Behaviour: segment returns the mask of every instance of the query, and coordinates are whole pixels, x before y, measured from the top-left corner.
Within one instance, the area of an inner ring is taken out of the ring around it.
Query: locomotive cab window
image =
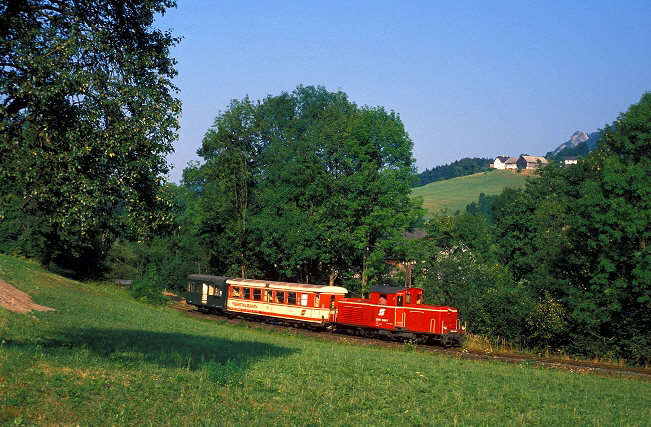
[[[403,305],[403,297],[402,295],[398,295],[397,298],[397,303],[396,305],[400,307],[404,306]]]
[[[408,306],[411,302],[411,295],[412,294],[408,293],[406,295],[406,303]]]

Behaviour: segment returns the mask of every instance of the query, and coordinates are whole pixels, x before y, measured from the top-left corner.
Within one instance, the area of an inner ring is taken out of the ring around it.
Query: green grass
[[[527,176],[531,176],[531,172],[516,173],[512,171],[496,170],[489,172],[481,173],[432,183],[412,189],[412,196],[423,196],[423,207],[428,210],[428,218],[444,209],[453,212],[459,211],[463,212],[468,204],[478,201],[480,194],[493,195],[500,193],[505,187],[524,187]]]
[[[166,307],[153,307],[132,301],[126,293],[107,285],[77,283],[43,271],[37,264],[0,256],[0,277],[32,295],[33,301],[57,310],[20,315],[0,308],[0,425],[15,426],[468,426],[645,426],[651,418],[651,382],[589,375],[494,362],[461,360],[426,353],[411,345],[396,349],[358,346],[299,336],[269,327],[260,329],[220,322],[195,320]]]

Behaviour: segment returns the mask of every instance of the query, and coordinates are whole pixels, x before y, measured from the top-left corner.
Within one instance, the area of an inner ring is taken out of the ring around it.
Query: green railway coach
[[[210,311],[223,312],[226,308],[228,293],[227,277],[196,274],[188,275],[186,294],[186,302],[195,306],[202,311]]]

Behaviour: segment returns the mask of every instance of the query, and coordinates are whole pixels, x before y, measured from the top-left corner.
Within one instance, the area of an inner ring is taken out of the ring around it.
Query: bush
[[[156,271],[154,270],[148,270],[145,274],[133,282],[132,294],[137,300],[148,303],[155,304],[164,304],[166,300],[162,293],[164,289],[164,287]]]

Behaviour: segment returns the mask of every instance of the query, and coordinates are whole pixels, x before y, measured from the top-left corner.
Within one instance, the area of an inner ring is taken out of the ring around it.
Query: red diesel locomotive
[[[232,278],[194,274],[189,276],[185,301],[203,311],[253,318],[260,320],[291,325],[304,325],[315,328],[344,331],[367,337],[380,337],[436,343],[445,346],[461,346],[466,327],[459,322],[457,308],[423,304],[423,290],[419,288],[407,288],[383,286],[372,286],[369,298],[346,298],[347,290],[342,287]]]
[[[419,288],[407,288],[383,286],[372,286],[369,298],[347,298],[339,301],[337,310],[336,325],[337,329],[345,329],[363,336],[379,336],[409,340],[416,340],[423,343],[428,342],[440,344],[445,347],[452,346],[461,346],[463,336],[465,332],[465,325],[460,323],[457,309],[449,306],[440,306],[423,304],[423,290]]]

